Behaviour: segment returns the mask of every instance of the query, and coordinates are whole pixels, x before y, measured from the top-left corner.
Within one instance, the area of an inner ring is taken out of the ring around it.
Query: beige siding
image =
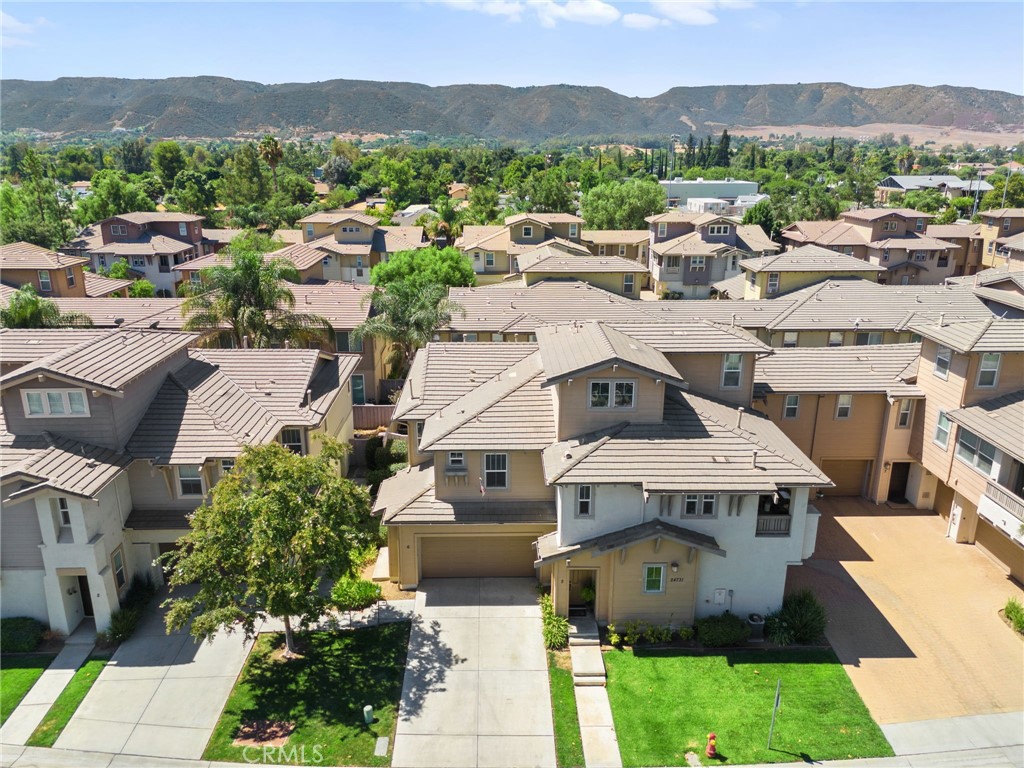
[[[799,334],[797,343],[799,347],[827,347],[830,330],[802,330],[796,332]],[[899,332],[886,330],[882,332],[882,344],[894,344],[911,343],[913,335],[909,332]],[[772,331],[768,343],[772,346],[778,348],[782,347],[784,342],[784,331]],[[844,346],[855,346],[857,332],[852,331],[843,331],[844,337]]]
[[[630,298],[639,299],[644,272],[633,273],[633,290],[627,294],[624,290],[624,273],[561,272],[556,276],[560,279],[572,279],[589,284],[607,291]],[[551,273],[539,272],[524,272],[525,280],[527,285],[532,285],[552,277]]]
[[[941,481],[949,484],[950,470],[956,439],[956,430],[953,424],[946,450],[934,442],[939,410],[948,412],[962,407],[969,361],[965,355],[953,354],[947,379],[943,380],[934,374],[935,357],[938,345],[926,338],[922,343],[921,358],[917,382],[926,395],[922,437],[922,451],[921,460],[924,467]]]
[[[886,409],[886,396],[879,394],[854,394],[850,418],[843,419],[836,418],[837,396],[833,394],[821,396],[818,406],[812,458],[820,467],[823,460],[832,459],[873,459],[878,455]]]
[[[663,417],[664,393],[664,383],[656,384],[654,379],[640,374],[633,374],[622,369],[613,372],[610,367],[572,380],[571,385],[567,380],[558,384],[556,394],[557,407],[558,439],[563,440],[625,421],[650,424],[661,422]],[[619,409],[611,408],[589,409],[589,382],[595,380],[622,381],[627,380],[636,381],[635,409]]]
[[[477,275],[479,284],[488,284],[479,279],[485,275],[499,275],[503,277],[511,272],[508,252],[490,250],[483,248],[473,248],[463,251],[469,259]],[[487,253],[494,253],[494,266],[487,266]]]
[[[1024,384],[1024,353],[1002,353],[995,387],[977,387],[978,372],[981,360],[981,354],[974,354],[970,355],[968,368],[966,374],[966,393],[964,399],[964,405],[972,405],[984,400],[1000,396],[1020,389]]]
[[[482,451],[466,451],[465,456],[468,475],[464,477],[446,478],[444,472],[447,457],[446,452],[435,453],[435,492],[437,498],[445,501],[474,500],[485,506],[489,501],[500,502],[519,500],[555,500],[555,489],[545,485],[540,451],[504,451],[498,450],[485,453],[506,453],[508,457],[508,489],[487,489],[485,495],[481,496],[480,487],[484,464]]]
[[[722,388],[724,356],[720,354],[673,353],[666,356],[675,369],[679,371],[683,379],[688,382],[690,391],[748,407],[752,400],[754,361],[754,354],[743,354],[741,384],[738,388]]]
[[[814,440],[815,426],[820,395],[803,393],[799,395],[799,400],[796,418],[785,419],[783,415],[786,394],[769,394],[766,403],[757,403],[758,406],[768,417],[807,456],[811,455]]]

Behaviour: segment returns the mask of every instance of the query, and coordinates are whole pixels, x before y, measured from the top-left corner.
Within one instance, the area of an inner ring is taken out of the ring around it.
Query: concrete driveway
[[[824,601],[829,613],[828,637],[875,720],[881,725],[999,713],[1024,711],[1024,659],[1020,639],[996,614],[1011,595],[1024,600],[1024,592],[975,547],[955,543],[945,537],[946,524],[937,514],[909,509],[896,509],[853,498],[833,498],[814,502],[822,513],[815,556],[807,564],[789,569],[788,591],[809,587]]]
[[[154,600],[133,637],[120,646],[100,675],[54,746],[59,749],[81,750],[129,755],[195,759],[200,759],[252,645],[239,634],[218,636],[212,643],[197,643],[183,631],[170,635],[165,634],[162,611],[157,607],[167,594],[161,593]]]
[[[555,753],[548,675],[535,582],[531,579],[439,579],[423,581],[419,586],[392,761],[393,768],[502,766],[506,768],[555,767]]]

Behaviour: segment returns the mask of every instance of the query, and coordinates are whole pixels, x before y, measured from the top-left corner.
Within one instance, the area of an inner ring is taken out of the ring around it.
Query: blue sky
[[[631,96],[653,96],[674,86],[839,81],[866,87],[905,84],[974,86],[1024,94],[1023,2],[1006,2],[774,2],[762,0],[656,0],[644,3],[607,0],[449,0],[291,3],[265,2],[179,3],[4,2],[2,13],[2,77],[41,80],[67,76],[104,76],[130,78],[212,75],[269,83],[318,81],[339,78],[410,81],[438,85],[472,82],[519,86],[556,83],[600,85]]]

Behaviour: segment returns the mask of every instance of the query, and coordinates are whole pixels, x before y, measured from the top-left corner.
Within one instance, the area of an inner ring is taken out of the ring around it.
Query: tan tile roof
[[[693,254],[701,254],[710,255],[732,250],[734,247],[724,243],[710,243],[703,240],[699,232],[692,232],[651,246],[651,252],[662,255],[678,255],[683,256]]]
[[[247,230],[235,228],[203,228],[204,239],[219,242],[229,243]],[[281,229],[275,232],[275,237],[279,236]],[[302,232],[299,232],[300,237]]]
[[[978,286],[983,287],[1006,283],[1006,289],[1015,287],[1024,291],[1024,270],[1018,269],[1011,269],[1007,266],[982,270],[974,275],[947,278],[945,283],[952,284]]]
[[[15,499],[43,489],[48,489],[85,498],[93,498],[111,481],[128,467],[132,460],[130,456],[65,438],[44,434],[48,447],[38,449],[25,456],[18,463],[4,467],[4,478],[19,476],[33,484],[11,494],[9,499]]]
[[[6,425],[0,423],[0,478],[6,479],[10,472],[11,468],[37,456],[48,448],[49,444],[43,434],[23,435],[14,435],[6,431]]]
[[[175,254],[194,249],[196,244],[181,241],[159,234],[146,233],[139,238],[129,241],[112,242],[94,247],[89,253],[96,254],[112,254],[116,256],[141,255]]]
[[[782,314],[793,307],[797,301],[796,293],[772,299],[730,301],[718,300],[685,300],[644,302],[644,313],[654,317],[656,321],[665,322],[704,318],[749,329],[766,328]]]
[[[720,293],[720,298],[732,300],[743,300],[747,281],[746,276],[741,272],[731,277],[727,278],[711,283],[712,288]]]
[[[455,241],[455,247],[464,251],[476,248],[485,249],[493,251],[507,251],[511,240],[509,229],[499,225],[470,225],[464,227],[462,235]]]
[[[369,285],[340,281],[321,281],[288,286],[295,298],[294,312],[315,314],[327,319],[335,331],[350,331],[367,319],[371,308],[370,298],[373,288]]]
[[[310,264],[315,263],[324,257],[324,252],[332,253],[337,255],[354,256],[362,255],[369,258],[373,246],[369,243],[337,243],[332,236],[314,242],[316,250],[309,249],[305,246],[291,246],[291,248],[303,248],[307,252],[304,262]]]
[[[726,556],[726,552],[712,536],[685,528],[668,519],[658,518],[600,535],[572,545],[558,545],[558,531],[537,538],[537,564],[565,558],[577,552],[596,550],[595,554],[618,550],[628,545],[658,537],[663,537],[683,543],[720,556]]]
[[[110,295],[131,286],[134,281],[129,279],[113,279],[89,272],[85,272],[83,281],[87,296],[91,298],[98,298]]]
[[[926,234],[930,237],[941,239],[952,238],[971,238],[980,236],[981,224],[948,224],[944,225],[936,224],[930,224],[926,230]]]
[[[1020,461],[1024,462],[1024,389],[982,402],[972,406],[948,412],[949,419],[967,429]]]
[[[693,223],[700,218],[702,214],[679,210],[671,210],[663,213],[650,216],[645,218],[646,222],[653,224],[664,222],[667,223]]]
[[[866,272],[883,272],[885,269],[858,258],[835,252],[816,245],[805,245],[773,256],[749,258],[738,262],[741,269],[752,273],[769,272],[822,272],[829,273],[859,271]]]
[[[89,263],[89,259],[60,253],[25,242],[18,242],[0,245],[0,270],[40,270],[63,269]]]
[[[1016,293],[1012,291],[985,287],[972,288],[972,292],[978,297],[984,301],[993,302],[1024,312],[1024,294]]]
[[[923,392],[915,385],[908,384],[906,379],[916,377],[916,362],[920,353],[920,343],[885,345],[833,347],[802,347],[787,349],[776,349],[774,355],[757,360],[755,372],[755,388],[759,396],[774,393],[882,393],[896,397],[923,397]],[[904,374],[908,369],[912,370],[912,376]]]
[[[998,246],[1011,250],[1015,250],[1019,251],[1024,250],[1024,232],[1023,232],[1013,236],[1004,238],[999,238],[995,241]]]
[[[190,223],[192,222],[203,221],[205,217],[197,215],[179,212],[130,212],[116,215],[102,221],[122,220],[141,225],[157,222],[185,222]]]
[[[763,229],[758,225],[747,225],[741,224],[736,226],[738,242],[738,247],[751,252],[756,253],[767,251],[775,252],[780,250],[781,246],[770,239]]]
[[[520,271],[524,273],[539,273],[557,275],[599,274],[614,273],[641,273],[647,271],[646,267],[635,261],[615,256],[593,256],[586,250],[586,255],[570,254],[551,246],[543,246],[522,254],[518,258]]]
[[[182,299],[170,298],[165,299],[155,298],[142,299],[117,297],[82,298],[53,298],[61,312],[68,313],[72,312],[84,314],[90,318],[95,327],[112,328],[122,325],[126,327],[136,324],[145,327],[157,320],[162,328],[172,330],[181,328],[186,320],[181,313]]]
[[[936,216],[929,213],[907,208],[870,208],[866,209],[846,211],[842,214],[843,218],[867,221],[875,221],[891,215],[895,215],[902,218],[921,218],[930,219]]]
[[[430,247],[430,242],[424,242],[424,228],[415,226],[395,227],[380,227],[375,233],[373,244],[373,249],[381,252],[394,253],[401,251]]]
[[[508,227],[521,222],[528,221],[534,221],[548,226],[558,223],[576,223],[580,224],[585,223],[583,219],[572,214],[558,213],[524,213],[506,217],[503,224]]]
[[[775,425],[757,412],[744,413],[738,427],[739,413],[735,407],[668,387],[663,422],[655,425],[622,425],[550,446],[544,453],[545,480],[549,483],[642,483],[644,490],[651,493],[769,493],[784,487],[801,486],[826,486],[832,484]]]
[[[982,211],[978,214],[984,217],[1001,218],[1020,218],[1024,217],[1024,208],[999,208]]]
[[[663,322],[646,322],[612,323],[613,327],[632,338],[643,342],[663,353],[753,353],[758,354],[771,353],[772,348],[741,327],[700,318],[667,320]]]
[[[5,329],[0,329],[0,361],[6,364],[16,362],[25,363],[44,358],[87,341],[92,341],[110,332],[102,329],[61,328],[57,329]]]
[[[580,240],[597,244],[636,244],[648,241],[650,236],[649,230],[586,230],[580,233]]]
[[[1024,352],[1024,319],[1006,319],[991,317],[985,320],[961,321],[950,321],[944,318],[941,325],[936,321],[917,320],[908,324],[908,329],[960,353],[977,352]]]
[[[959,251],[962,246],[932,237],[914,234],[898,238],[888,238],[870,243],[870,247],[878,249],[887,248],[894,248],[912,250],[939,251],[955,249]]]
[[[33,362],[0,378],[0,386],[5,387],[39,375],[46,375],[114,393],[120,392],[125,385],[190,345],[199,338],[199,334],[148,330],[116,330],[80,343]]]
[[[74,239],[65,244],[62,248],[70,248],[82,250],[90,250],[102,244],[102,234],[97,225],[89,225],[80,230]]]
[[[548,386],[575,375],[599,369],[616,363],[624,368],[685,385],[681,377],[663,353],[649,345],[606,324],[597,322],[575,322],[566,324],[542,326],[537,332],[540,356],[546,378],[544,384]]]
[[[349,210],[343,210],[341,211],[327,211],[315,213],[297,220],[297,224],[316,223],[326,223],[333,226],[343,222],[352,221],[361,224],[374,227],[379,226],[380,222],[377,218],[370,215]]]

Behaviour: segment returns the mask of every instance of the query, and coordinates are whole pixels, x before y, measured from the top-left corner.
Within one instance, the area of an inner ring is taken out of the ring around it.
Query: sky
[[[137,78],[214,75],[265,83],[312,82],[339,78],[415,82],[428,84],[487,83],[520,86],[560,83],[600,86],[631,96],[651,97],[676,86],[837,81],[868,88],[907,84],[968,86],[1024,94],[1024,3],[1017,0],[1002,2],[859,2],[742,0],[653,0],[642,2],[599,0],[395,0],[372,2],[114,2],[4,2],[0,17],[0,74],[5,78],[44,80],[75,76]]]

